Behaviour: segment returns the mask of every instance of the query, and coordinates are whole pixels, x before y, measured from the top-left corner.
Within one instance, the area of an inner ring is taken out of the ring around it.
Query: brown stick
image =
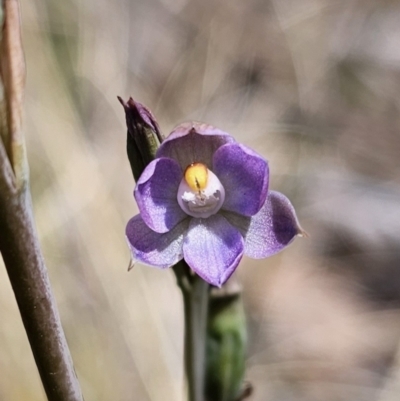
[[[47,272],[39,245],[34,224],[29,190],[25,189],[20,194],[10,181],[13,173],[6,157],[4,148],[0,142],[0,249],[17,302],[43,385],[49,401],[82,401],[81,391],[73,367],[71,358],[61,324],[57,308],[51,289]]]
[[[22,115],[25,72],[20,32],[19,0],[2,0],[0,4],[3,12],[4,20],[0,35],[0,188],[0,249],[8,274],[45,391],[49,401],[82,401],[82,394],[74,370],[70,354],[60,320],[57,308],[40,248],[32,213],[31,197],[28,182],[28,168],[22,126]]]

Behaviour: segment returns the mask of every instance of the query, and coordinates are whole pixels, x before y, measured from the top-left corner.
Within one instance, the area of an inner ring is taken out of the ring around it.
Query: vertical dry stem
[[[23,136],[21,128],[25,72],[20,30],[19,4],[17,0],[4,0],[0,3],[3,13],[3,22],[0,37],[0,249],[8,274],[45,391],[49,401],[82,401],[82,394],[74,371],[72,362],[40,248],[32,214],[32,207],[28,181],[28,167]]]

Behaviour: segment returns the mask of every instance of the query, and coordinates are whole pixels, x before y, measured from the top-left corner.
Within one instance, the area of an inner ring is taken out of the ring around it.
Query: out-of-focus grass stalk
[[[40,248],[32,212],[32,206],[28,180],[29,173],[23,134],[21,129],[22,123],[23,98],[25,70],[20,31],[19,5],[17,0],[3,0],[1,4],[2,26],[0,42],[0,249],[16,299],[46,394],[50,401],[82,401],[83,399],[63,330],[61,324],[55,300],[52,292],[48,275]]]

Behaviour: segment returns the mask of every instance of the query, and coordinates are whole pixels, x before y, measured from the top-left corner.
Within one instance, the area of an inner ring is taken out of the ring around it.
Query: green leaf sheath
[[[247,337],[245,317],[241,295],[240,293],[233,295],[228,295],[210,298],[207,330],[206,351],[206,383],[205,388],[207,401],[234,401],[238,400],[241,394],[243,379],[245,371],[245,358]]]

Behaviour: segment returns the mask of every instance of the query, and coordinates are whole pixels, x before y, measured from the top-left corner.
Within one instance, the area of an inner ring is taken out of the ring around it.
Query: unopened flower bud
[[[155,157],[156,152],[162,140],[162,136],[160,132],[159,127],[152,113],[144,106],[138,102],[136,102],[131,98],[126,102],[119,97],[118,98],[125,110],[126,116],[126,121],[128,130],[127,135],[127,151],[128,157],[135,180],[137,181],[145,168]]]

